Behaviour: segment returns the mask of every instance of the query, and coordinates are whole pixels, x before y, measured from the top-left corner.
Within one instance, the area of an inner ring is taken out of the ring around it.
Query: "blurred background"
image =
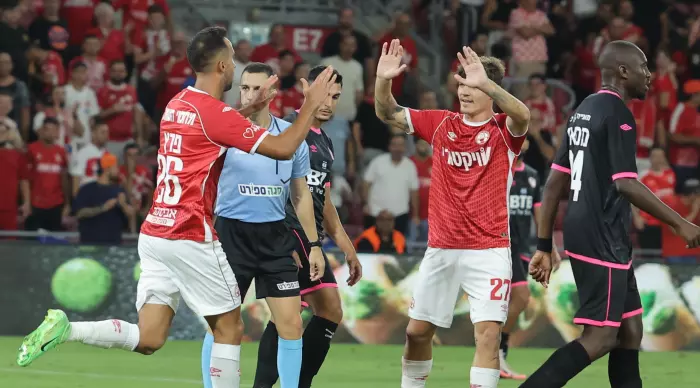
[[[400,38],[408,71],[392,83],[398,103],[412,108],[459,110],[453,73],[456,69],[456,52],[465,44],[480,54],[502,58],[508,70],[504,85],[530,106],[532,119],[524,161],[538,171],[543,182],[570,113],[581,100],[598,89],[600,81],[595,57],[608,40],[631,40],[646,52],[654,80],[648,99],[628,103],[637,120],[639,178],[662,199],[689,220],[697,222],[700,211],[700,2],[689,0],[205,0],[7,0],[0,5],[0,259],[0,306],[11,306],[18,314],[0,324],[0,335],[21,335],[32,329],[46,307],[60,305],[75,319],[95,319],[107,316],[135,318],[132,300],[139,271],[135,244],[139,227],[151,203],[157,172],[158,121],[168,100],[195,79],[184,55],[188,39],[201,28],[214,24],[226,27],[235,49],[236,82],[248,62],[268,62],[280,76],[280,92],[271,105],[272,113],[282,117],[303,103],[300,81],[315,64],[331,64],[344,76],[344,89],[335,116],[324,128],[334,142],[333,200],[352,239],[356,238],[365,270],[365,280],[352,290],[341,287],[346,315],[341,341],[368,343],[402,343],[413,273],[426,245],[431,162],[430,145],[397,137],[375,117],[373,95],[375,65],[381,43]],[[685,244],[649,215],[636,211],[633,218],[637,275],[645,306],[645,350],[700,349],[700,250],[685,250]],[[556,346],[575,337],[579,329],[570,322],[578,303],[570,267],[564,264],[547,291],[531,283],[532,299],[514,339],[523,345]],[[382,186],[382,155],[413,160],[417,169],[406,172],[406,186]],[[436,341],[448,344],[471,344],[467,298],[456,305],[459,318],[451,330],[442,331]],[[245,306],[249,339],[258,337],[269,314],[265,305],[249,299]],[[200,338],[203,332],[198,318],[186,311],[176,318],[174,338]],[[391,202],[408,190],[418,202],[419,214],[410,214],[410,205]],[[226,103],[238,108],[237,82],[225,96]],[[346,270],[341,254],[332,259],[339,280]],[[131,206],[127,209],[113,204],[120,188]],[[391,244],[374,244],[377,235],[392,235]],[[28,301],[19,308],[14,297],[19,289]],[[107,209],[96,215],[80,211],[97,207]],[[559,216],[563,217],[567,203],[561,202]],[[330,240],[325,248],[335,251]]]

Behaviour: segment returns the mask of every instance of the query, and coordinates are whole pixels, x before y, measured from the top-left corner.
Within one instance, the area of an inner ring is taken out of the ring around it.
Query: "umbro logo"
[[[449,140],[454,141],[455,141],[456,137],[457,137],[455,133],[453,132],[448,132],[447,135]]]
[[[223,108],[222,113],[225,113],[233,110],[233,108],[229,106],[227,106]]]
[[[620,130],[621,129],[624,131],[628,131],[634,129],[631,126],[627,124],[624,124],[620,126]]]

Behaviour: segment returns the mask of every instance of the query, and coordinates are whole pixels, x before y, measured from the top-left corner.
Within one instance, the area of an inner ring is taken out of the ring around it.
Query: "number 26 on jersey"
[[[155,203],[164,203],[168,205],[175,205],[179,203],[182,194],[182,190],[177,173],[182,171],[184,167],[182,159],[176,156],[170,155],[164,155],[159,153],[157,157],[159,172],[157,178]],[[165,132],[163,134],[164,141],[163,148],[166,153],[181,154],[182,135]]]

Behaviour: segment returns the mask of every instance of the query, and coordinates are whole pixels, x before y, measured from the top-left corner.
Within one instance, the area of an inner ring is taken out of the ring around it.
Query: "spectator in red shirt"
[[[66,199],[71,198],[67,170],[67,156],[63,147],[56,143],[59,135],[59,122],[55,118],[47,117],[39,131],[39,140],[29,145],[27,155],[30,172],[31,197],[32,213],[25,223],[25,229],[30,230],[44,229],[51,231],[58,231],[62,229],[62,219],[70,214],[70,206]]]
[[[110,4],[106,3],[100,3],[95,9],[95,13],[96,27],[89,30],[87,34],[96,36],[101,42],[101,48],[99,56],[109,63],[115,60],[123,60],[126,52],[126,37],[123,30],[114,28],[114,10]]]
[[[392,80],[392,93],[396,98],[398,103],[404,106],[416,106],[417,102],[413,96],[418,94],[415,92],[418,74],[419,59],[416,44],[410,34],[412,24],[410,16],[404,12],[398,14],[395,20],[393,29],[386,34],[379,40],[378,44],[380,48],[385,44],[388,46],[393,39],[399,39],[404,50],[401,64],[407,64],[407,73],[400,74]]]
[[[675,174],[669,165],[663,148],[656,147],[651,150],[650,155],[650,169],[639,178],[641,182],[646,185],[653,194],[662,199],[667,196],[674,195],[676,183]],[[641,249],[660,249],[661,245],[661,222],[647,213],[633,207],[633,219],[635,227],[638,231],[638,242]]]
[[[416,166],[419,182],[419,222],[412,225],[409,234],[409,240],[414,242],[417,241],[427,241],[428,233],[428,210],[429,192],[431,184],[432,156],[431,146],[425,140],[417,139],[415,147],[417,152],[410,158]]]
[[[68,67],[70,69],[77,63],[83,63],[87,68],[87,85],[96,91],[103,87],[108,75],[108,69],[109,65],[107,61],[99,55],[101,48],[101,39],[96,35],[87,35],[82,46],[82,54],[79,56],[71,60]],[[67,78],[71,77],[68,73]]]
[[[156,121],[158,121],[155,115],[155,107],[157,96],[157,89],[154,88],[152,81],[164,67],[171,49],[171,40],[170,35],[166,27],[166,20],[163,8],[157,5],[153,5],[148,8],[148,26],[134,38],[134,58],[135,62],[139,67],[139,79],[137,87],[138,95],[138,100],[143,107],[146,113]],[[121,155],[120,151],[117,155]]]
[[[285,34],[283,25],[275,24],[271,26],[269,34],[269,42],[255,47],[250,58],[251,62],[258,62],[267,64],[272,67],[274,71],[278,74],[280,70],[279,57],[280,53],[284,50],[288,50],[292,52],[294,56],[294,62],[301,62],[302,58],[291,48],[287,47]]]
[[[304,62],[298,62],[294,68],[295,84],[290,88],[284,91],[283,90],[282,105],[282,110],[283,116],[287,116],[296,110],[300,108],[304,100],[303,88],[302,86],[301,79],[306,79],[308,76],[310,68],[308,63]]]
[[[700,113],[698,113],[698,107],[700,107],[700,80],[689,80],[684,85],[684,92],[690,97],[686,102],[678,104],[671,117],[669,126],[670,154],[670,162],[675,171],[677,180],[677,188],[681,189],[687,179],[693,178],[697,177],[697,171],[700,160]]]
[[[147,28],[149,16],[149,8],[155,5],[160,8],[165,18],[165,22],[167,26],[171,26],[169,7],[166,0],[117,0],[113,2],[114,10],[124,10],[122,23],[125,31],[130,31],[136,34]]]
[[[141,132],[141,126],[138,121],[141,116],[138,111],[140,109],[135,88],[125,82],[126,74],[126,67],[123,61],[116,61],[111,64],[110,71],[110,79],[103,88],[98,91],[97,95],[98,103],[102,109],[99,116],[109,125],[109,141],[107,145],[108,151],[114,155],[121,155],[125,145],[131,141],[136,140],[138,144],[143,144],[143,138]]]
[[[25,155],[20,148],[16,147],[18,139],[18,133],[12,130],[2,122],[0,122],[0,165],[3,171],[3,181],[0,187],[0,230],[17,230],[18,212],[18,194],[21,193],[22,204],[20,208],[20,214],[23,219],[31,214],[31,194],[29,180],[29,172]]]
[[[77,48],[81,45],[87,32],[93,25],[93,18],[95,6],[101,2],[101,0],[62,0],[62,5],[60,14],[62,19],[66,20],[70,36],[69,43],[76,48],[75,52],[78,52]]]
[[[659,50],[656,57],[656,69],[652,79],[652,95],[656,97],[657,109],[658,114],[664,128],[668,128],[668,126],[671,114],[674,110],[677,103],[678,89],[678,81],[676,75],[676,63],[670,57],[667,52],[663,50]],[[665,147],[665,136],[659,136],[659,139],[664,141],[661,145]]]
[[[30,89],[36,94],[40,95],[51,90],[54,86],[63,85],[65,82],[65,69],[63,63],[62,57],[53,51],[42,49],[36,41],[30,48],[27,55],[29,62]]]
[[[158,90],[158,97],[156,105],[156,117],[160,117],[168,102],[182,89],[186,79],[194,74],[187,59],[187,40],[183,32],[176,32],[173,36],[172,43],[173,47],[163,68],[154,79],[153,83]]]
[[[39,43],[45,50],[52,50],[62,55],[66,59],[66,50],[68,47],[69,35],[67,22],[59,16],[60,7],[60,0],[43,0],[43,11],[41,15],[35,19],[30,25],[28,31],[31,41],[39,41]]]
[[[594,52],[596,37],[594,32],[588,32],[582,42],[577,44],[574,50],[573,79],[572,85],[576,95],[576,99],[579,103],[588,96],[596,91],[595,87],[598,80],[598,76],[599,70],[597,64],[597,56]]]
[[[661,138],[663,130],[660,126],[661,125],[656,103],[657,97],[652,95],[643,100],[631,100],[626,103],[628,107],[635,118],[637,134],[637,159],[638,169],[640,173],[649,168],[648,161],[650,150],[657,140]],[[664,143],[659,142],[660,145]]]
[[[678,195],[670,195],[662,198],[663,202],[674,210],[690,222],[697,223],[700,212],[700,181],[695,178],[686,181],[683,186]],[[691,249],[687,249],[685,241],[681,238],[668,226],[664,224],[662,227],[662,256],[667,262],[675,264],[696,264],[700,255],[700,248]]]
[[[528,83],[530,93],[528,98],[523,102],[528,106],[531,111],[535,110],[539,111],[539,115],[541,124],[541,128],[543,131],[547,131],[553,134],[557,133],[556,129],[558,124],[558,116],[557,111],[553,101],[547,94],[547,86],[544,74],[537,73],[530,76]]]
[[[142,164],[138,163],[138,159],[140,156],[139,147],[133,143],[125,145],[124,152],[124,162],[120,167],[119,180],[127,195],[130,203],[138,216],[143,219],[148,210],[152,199],[153,187],[153,178],[151,170]],[[129,221],[130,233],[137,233],[137,217],[131,217]]]

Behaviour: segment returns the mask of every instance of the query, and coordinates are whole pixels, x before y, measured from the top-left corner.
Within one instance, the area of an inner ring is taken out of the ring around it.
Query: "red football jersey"
[[[70,78],[70,71],[75,63],[81,62],[85,64],[87,69],[87,85],[96,91],[103,87],[109,75],[109,64],[105,59],[100,57],[92,58],[87,58],[83,56],[78,56],[71,60],[69,64],[67,78]]]
[[[115,85],[108,81],[97,93],[97,99],[101,109],[108,109],[117,103],[121,103],[125,105],[126,111],[111,116],[106,119],[109,129],[109,139],[113,141],[125,141],[133,138],[133,124],[134,118],[133,107],[138,103],[136,89],[131,85],[124,83],[120,85]]]
[[[56,144],[48,145],[40,141],[37,141],[30,144],[27,148],[27,157],[30,171],[31,201],[33,207],[41,209],[51,209],[64,203],[62,173],[67,169],[67,157],[64,148]]]
[[[168,73],[161,88],[157,98],[157,102],[156,106],[162,110],[172,98],[180,91],[187,78],[193,75],[193,72],[186,57],[174,63],[171,69]]]
[[[181,239],[205,242],[216,240],[217,236],[213,226],[213,210],[216,199],[218,182],[224,162],[227,148],[233,147],[253,154],[268,132],[247,120],[231,107],[204,92],[189,87],[176,95],[168,104],[160,122],[160,146],[158,152],[158,173],[152,206],[141,229],[142,234],[169,239]]]
[[[292,113],[296,110],[300,108],[303,103],[305,98],[301,89],[296,84],[295,86],[283,92],[282,103],[282,109],[283,117]]]
[[[555,105],[551,98],[545,97],[544,101],[537,101],[533,99],[529,99],[523,102],[532,110],[537,110],[540,115],[542,130],[548,131],[555,135],[557,126],[559,123],[557,112]]]
[[[627,102],[627,106],[630,110],[635,118],[637,133],[637,156],[641,158],[645,158],[649,157],[650,148],[654,145],[655,130],[658,117],[656,101],[654,97],[650,97],[644,100],[631,100]]]
[[[142,165],[137,165],[131,175],[131,193],[129,193],[131,204],[137,209],[141,209],[144,195],[153,190],[152,174],[149,168]],[[120,168],[120,173],[119,178],[122,185],[126,185],[128,173],[126,165],[122,165]]]
[[[671,113],[673,112],[678,102],[678,84],[667,74],[661,75],[654,73],[652,79],[651,94],[656,97],[657,106],[660,115],[660,119],[663,119],[664,124],[667,128]],[[668,106],[666,109],[662,109],[659,105],[662,95],[668,95]]]
[[[2,185],[0,185],[0,211],[7,212],[16,212],[18,207],[19,191],[19,185],[20,181],[29,179],[30,177],[26,155],[20,150],[0,147],[0,165],[2,165],[3,176]]]
[[[60,15],[62,19],[66,21],[70,35],[69,41],[70,45],[79,46],[82,44],[87,32],[93,25],[94,10],[95,6],[101,2],[101,0],[62,0]]]
[[[648,187],[653,194],[662,199],[667,196],[674,195],[674,190],[676,183],[676,179],[675,174],[672,169],[668,168],[658,172],[651,170],[647,171],[640,179],[641,182]],[[661,222],[647,213],[640,210],[640,214],[647,225],[661,225]]]
[[[700,115],[694,107],[688,106],[684,103],[680,103],[676,107],[671,116],[669,126],[669,133],[673,134],[676,133],[692,136],[700,136]],[[693,167],[697,167],[700,160],[700,153],[695,146],[679,145],[672,143],[670,149],[670,161],[672,165],[676,166]]]
[[[512,165],[523,144],[525,136],[514,137],[506,127],[506,114],[497,114],[485,122],[475,123],[467,122],[461,114],[440,110],[418,110],[408,109],[407,116],[410,128],[419,137],[432,144],[433,148],[429,210],[429,247],[456,249],[484,249],[510,246],[508,196],[512,178]]]
[[[51,85],[55,86],[59,85],[63,85],[65,82],[65,70],[62,57],[57,53],[53,51],[49,51],[46,58],[42,65],[42,73],[50,75],[51,81]]]

